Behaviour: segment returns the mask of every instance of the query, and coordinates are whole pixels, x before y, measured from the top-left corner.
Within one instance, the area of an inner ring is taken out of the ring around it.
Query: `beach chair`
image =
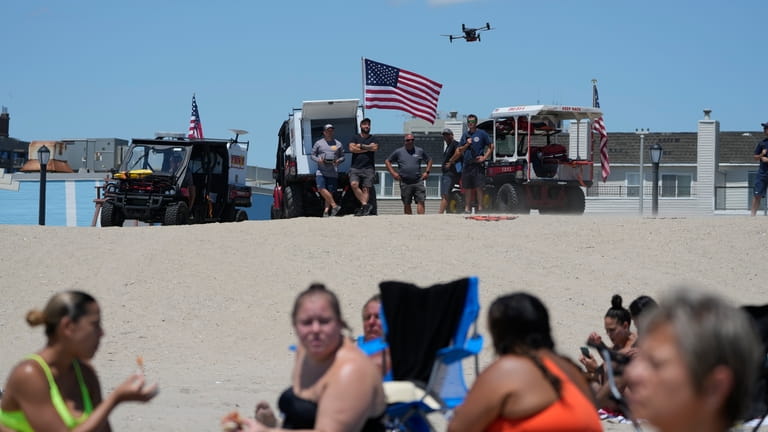
[[[440,412],[448,418],[454,408],[463,402],[468,390],[461,361],[474,356],[474,376],[479,373],[478,356],[483,344],[483,338],[477,332],[476,325],[479,309],[477,276],[422,288],[406,282],[386,281],[379,284],[382,298],[381,319],[392,361],[392,381],[385,381],[384,386],[388,401],[387,418],[387,430],[392,431],[429,431],[433,429],[427,417],[431,413]]]

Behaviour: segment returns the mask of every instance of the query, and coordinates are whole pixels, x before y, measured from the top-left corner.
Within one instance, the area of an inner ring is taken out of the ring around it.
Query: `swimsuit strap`
[[[84,410],[83,414],[77,418],[73,416],[66,404],[55,381],[49,366],[41,356],[37,354],[31,354],[26,358],[35,360],[41,367],[45,374],[49,384],[51,401],[54,407],[64,422],[67,427],[71,429],[85,421],[93,410],[92,402],[79,365],[78,361],[73,359],[73,366],[80,389],[83,400]]]

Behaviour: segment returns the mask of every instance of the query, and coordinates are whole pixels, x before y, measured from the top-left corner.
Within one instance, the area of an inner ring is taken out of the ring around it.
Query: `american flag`
[[[195,95],[193,95],[192,102],[192,111],[189,125],[188,138],[196,138],[203,139],[203,131],[199,113],[198,106],[196,102]]]
[[[600,153],[602,177],[603,182],[605,182],[610,174],[610,163],[607,146],[608,138],[604,121],[602,116],[593,122],[592,128],[593,132],[597,132],[600,137]],[[596,85],[596,82],[593,82],[593,108],[600,108],[598,92]]]
[[[421,118],[433,124],[436,118],[438,100],[442,85],[421,75],[409,71],[370,60],[364,58],[365,94],[365,109],[373,108],[399,110],[407,112],[416,117]]]

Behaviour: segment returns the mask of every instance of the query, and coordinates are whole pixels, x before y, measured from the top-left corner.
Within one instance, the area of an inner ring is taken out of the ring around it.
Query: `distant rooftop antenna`
[[[238,142],[238,139],[240,135],[244,135],[248,133],[248,131],[239,129],[228,129],[231,131],[235,134],[234,142]]]

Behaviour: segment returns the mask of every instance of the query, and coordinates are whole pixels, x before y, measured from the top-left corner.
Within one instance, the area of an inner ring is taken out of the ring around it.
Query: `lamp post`
[[[644,171],[643,173],[644,165],[644,136],[651,131],[647,128],[642,128],[638,129],[635,129],[635,133],[640,136],[640,149],[639,156],[640,154],[639,165],[639,211],[641,217],[643,215],[644,197]]]
[[[652,205],[652,213],[654,217],[658,215],[658,200],[659,192],[658,188],[659,184],[659,167],[660,161],[663,155],[663,148],[659,143],[655,143],[649,150],[650,156],[653,166],[653,182]]]
[[[39,214],[39,225],[45,225],[46,184],[47,165],[49,161],[50,151],[46,146],[41,146],[38,151],[38,159],[40,167],[40,181]]]

